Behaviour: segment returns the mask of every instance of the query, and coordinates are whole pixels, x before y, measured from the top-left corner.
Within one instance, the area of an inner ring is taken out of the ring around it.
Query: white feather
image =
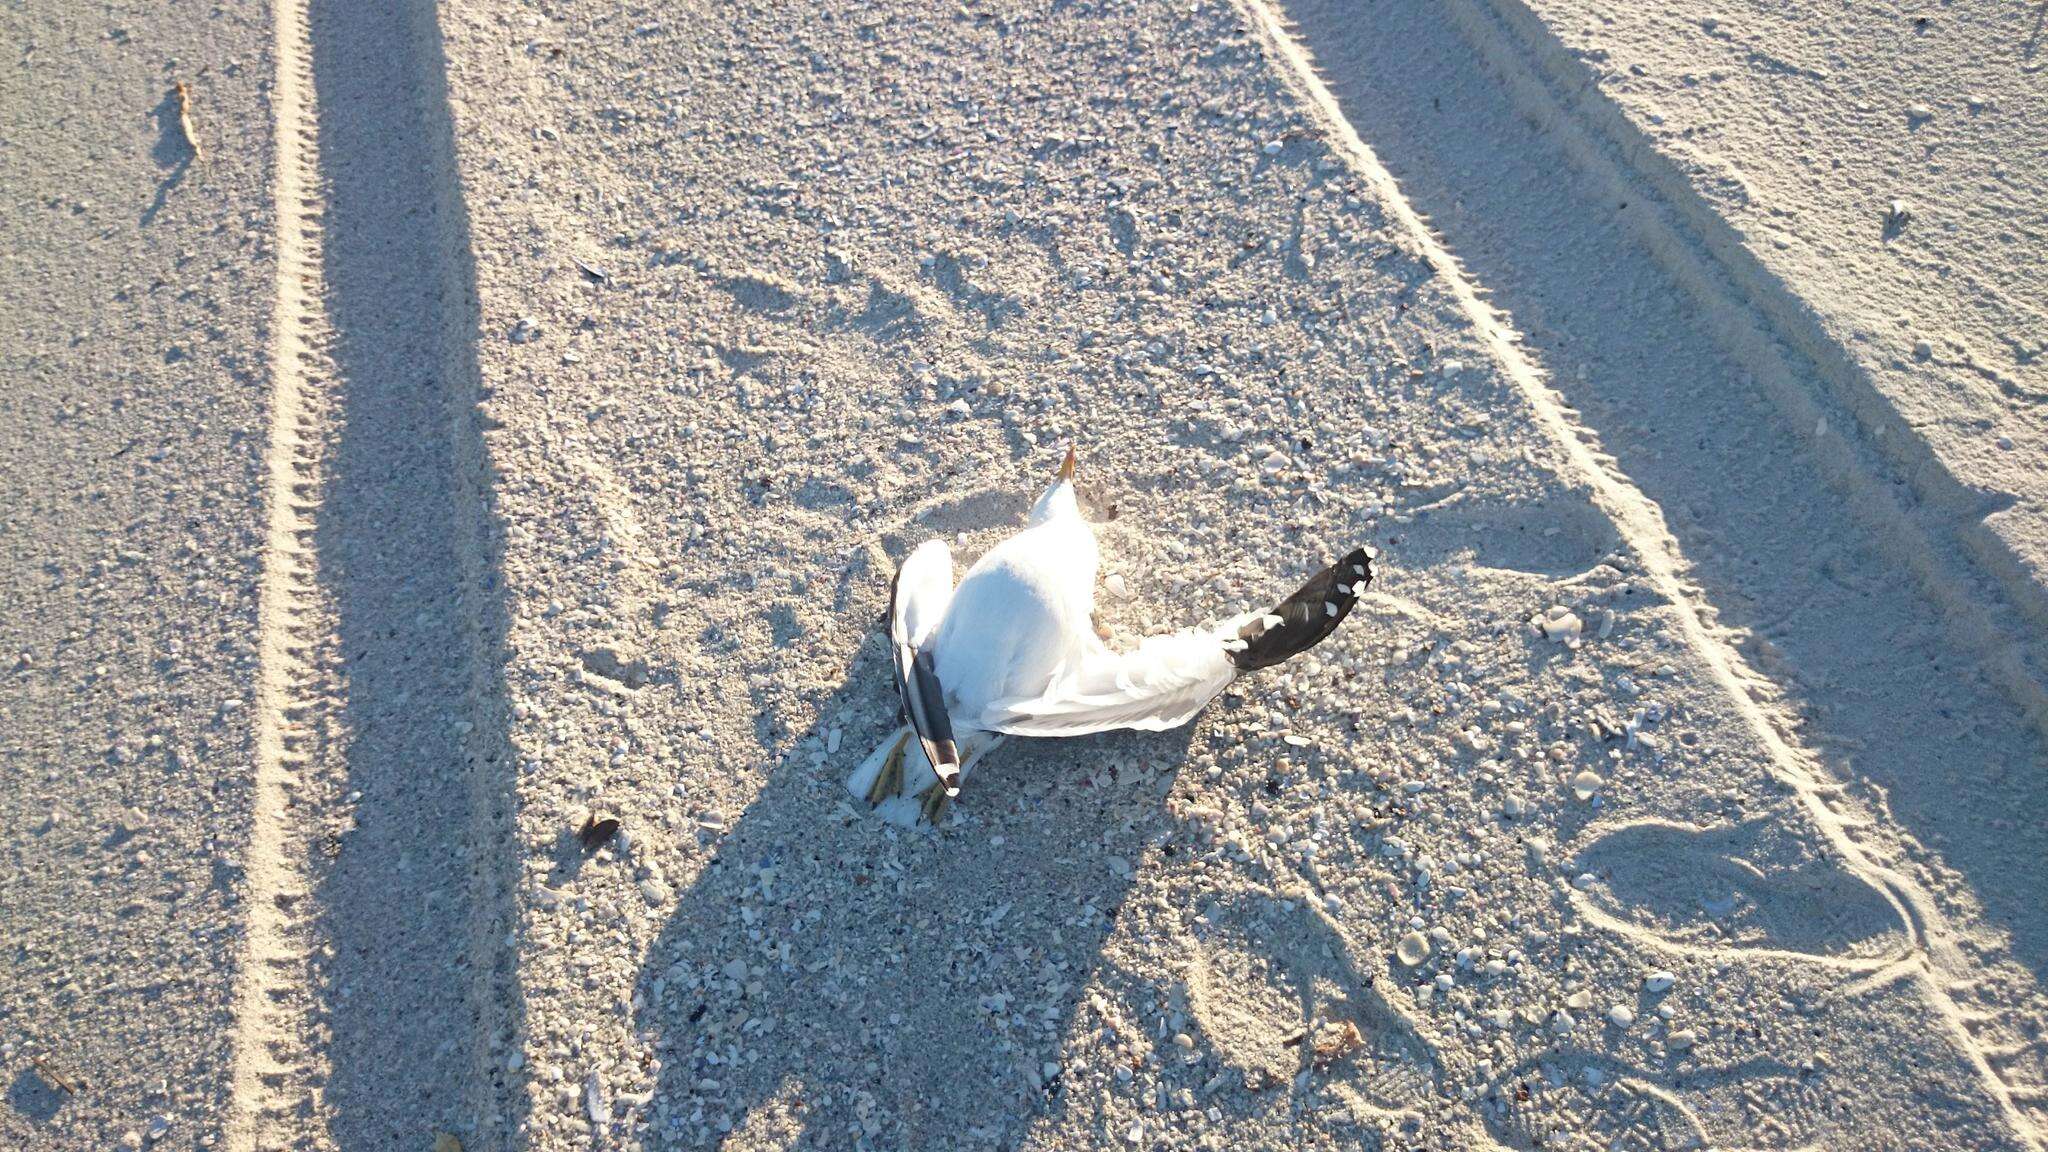
[[[924,644],[943,619],[954,594],[954,586],[951,555],[943,540],[935,539],[923,543],[906,558],[898,573],[891,633],[896,642],[914,649]]]
[[[1071,736],[1119,728],[1163,730],[1184,724],[1234,680],[1237,670],[1228,658],[1224,634],[1187,630],[1147,638],[1133,651],[1117,653],[1096,642],[1070,666],[1059,671],[1040,694],[994,701],[983,711],[977,724],[982,727],[1022,736]]]

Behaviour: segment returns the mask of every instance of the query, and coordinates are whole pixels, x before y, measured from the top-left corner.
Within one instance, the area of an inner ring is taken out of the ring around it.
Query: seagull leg
[[[925,792],[921,803],[920,820],[934,827],[949,809],[951,798],[947,796],[945,788],[935,781]],[[971,750],[961,765],[960,773],[962,784],[968,773],[982,758],[1005,742],[1008,736],[996,735],[991,738],[984,734],[979,737],[970,737],[970,742],[985,738],[987,742]]]
[[[907,744],[914,734],[906,728],[891,748],[866,797],[868,804],[874,805],[900,792],[903,780],[903,764]]]

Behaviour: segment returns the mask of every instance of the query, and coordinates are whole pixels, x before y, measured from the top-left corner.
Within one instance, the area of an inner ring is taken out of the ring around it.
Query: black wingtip
[[[1372,582],[1371,556],[1366,548],[1356,548],[1310,578],[1298,590],[1265,615],[1278,618],[1280,623],[1269,625],[1261,618],[1245,626],[1239,636],[1246,646],[1228,655],[1239,671],[1250,671],[1280,663],[1313,647],[1336,629]]]

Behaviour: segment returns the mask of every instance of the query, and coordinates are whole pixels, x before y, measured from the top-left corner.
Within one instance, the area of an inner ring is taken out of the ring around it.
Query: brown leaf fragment
[[[577,834],[580,843],[586,852],[594,852],[612,839],[620,827],[620,822],[617,818],[592,815],[586,821]]]
[[[188,146],[191,150],[194,162],[203,162],[205,158],[204,152],[194,127],[191,116],[192,103],[189,87],[182,81],[176,81],[175,90],[178,106],[178,120],[181,131]]]
[[[1317,1035],[1312,1048],[1314,1066],[1320,1068],[1328,1066],[1363,1046],[1363,1037],[1355,1023],[1347,1020],[1325,1026]]]

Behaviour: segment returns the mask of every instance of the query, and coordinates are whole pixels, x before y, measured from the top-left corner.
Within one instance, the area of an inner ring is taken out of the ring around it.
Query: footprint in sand
[[[1416,512],[1404,553],[1408,565],[1417,568],[1428,562],[1423,557],[1437,555],[1461,565],[1564,581],[1579,576],[1601,562],[1620,544],[1611,520],[1580,493],[1566,493],[1544,502],[1531,503],[1500,499],[1465,499]]]
[[[1384,961],[1354,949],[1336,926],[1313,909],[1253,895],[1227,897],[1210,908],[1197,929],[1198,953],[1190,969],[1189,999],[1193,1017],[1215,1050],[1255,1088],[1283,1087],[1310,1070],[1366,1120],[1396,1125],[1428,1108],[1443,1076],[1437,1054],[1409,1017],[1375,987],[1386,974],[1370,968]]]
[[[901,522],[883,533],[884,541],[893,548],[901,546],[905,551],[926,539],[941,536],[949,538],[962,533],[971,534],[999,529],[1014,530],[1022,525],[1024,516],[1029,507],[1029,497],[992,487],[957,489],[917,504]]]
[[[1646,821],[1609,829],[1576,855],[1574,900],[1588,917],[1653,946],[1682,953],[1734,949],[1788,954],[1860,968],[1890,961],[1906,951],[1910,940],[1901,914],[1885,893],[1815,852],[1811,846],[1774,825],[1759,821],[1722,829],[1701,829],[1674,823]]]
[[[1680,1076],[1630,1060],[1625,1055],[1566,1045],[1525,1054],[1497,1069],[1474,1102],[1492,1138],[1501,1146],[1518,1150],[1569,1147],[1649,1149],[1799,1149],[1844,1123],[1829,1114],[1839,1107],[1832,1082],[1770,1057],[1756,1057],[1722,1065],[1689,1063]]]
[[[1221,1057],[1255,1087],[1280,1091],[1305,1073],[1368,1128],[1377,1128],[1397,1147],[1422,1135],[1423,1119],[1441,1098],[1445,1077],[1439,1052],[1399,1001],[1380,991],[1396,978],[1386,969],[1385,951],[1352,942],[1345,928],[1311,907],[1245,894],[1212,905],[1197,928],[1198,953],[1189,974],[1189,1004],[1198,1027]],[[1694,1106],[1655,1082],[1658,1077],[1607,1057],[1571,1059],[1547,1048],[1542,1055],[1496,1074],[1489,1092],[1470,1103],[1469,1126],[1441,1132],[1459,1147],[1533,1149],[1558,1146],[1560,1136],[1600,1134],[1602,1146],[1679,1149],[1721,1146]],[[1696,1071],[1690,1078],[1717,1109],[1740,1115],[1728,1101],[1766,1086],[1753,1068]],[[1777,1132],[1795,1134],[1781,1119]],[[1561,1078],[1559,1064],[1573,1068]]]
[[[1686,1102],[1648,1079],[1594,1064],[1595,1081],[1586,1080],[1583,1069],[1573,1077],[1560,1079],[1554,1068],[1550,1076],[1538,1065],[1515,1069],[1500,1077],[1478,1105],[1491,1137],[1501,1145],[1516,1150],[1555,1147],[1574,1138],[1588,1142],[1588,1146],[1651,1149],[1697,1149],[1726,1146],[1713,1141],[1701,1119]]]

